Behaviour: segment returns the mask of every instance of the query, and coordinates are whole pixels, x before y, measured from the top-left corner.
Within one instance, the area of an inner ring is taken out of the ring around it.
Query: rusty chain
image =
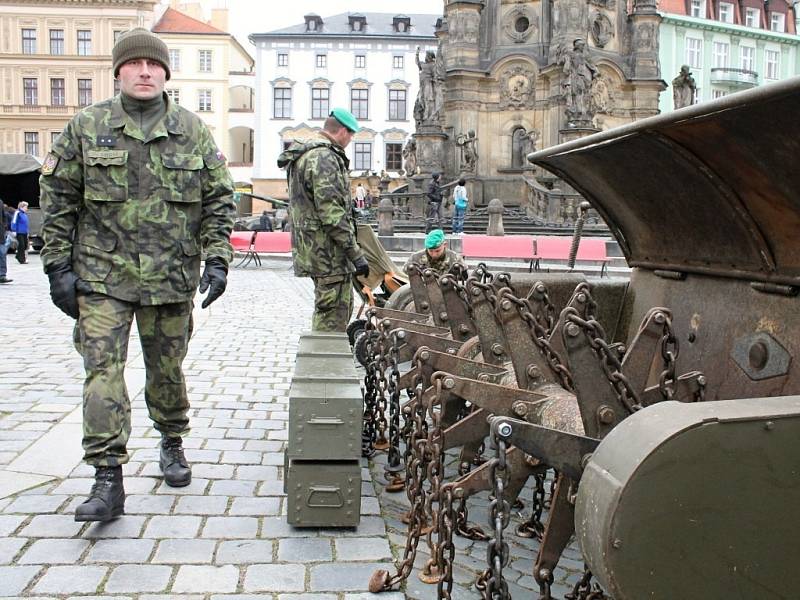
[[[388,346],[388,328],[384,322],[378,323],[378,331],[380,335],[377,341],[377,351],[376,355],[377,373],[377,392],[376,396],[377,400],[376,405],[377,408],[375,421],[376,433],[376,439],[375,446],[385,450],[388,444],[386,433],[388,422],[386,416],[388,388],[389,384],[386,372],[389,363],[387,358]]]
[[[664,363],[664,367],[659,376],[659,389],[662,395],[665,400],[671,400],[674,396],[675,392],[676,370],[676,362],[679,352],[679,344],[672,327],[671,313],[668,309],[660,308],[655,309],[663,316],[663,332],[660,349],[662,358]],[[662,321],[656,313],[656,322]]]
[[[585,566],[584,572],[580,580],[574,585],[572,592],[565,594],[565,600],[607,600],[608,598],[597,583],[591,584],[592,574],[588,567],[589,566]]]
[[[565,321],[578,327],[585,333],[593,350],[601,362],[601,368],[623,406],[631,413],[641,409],[642,407],[640,396],[623,372],[619,355],[605,340],[606,334],[599,322],[594,317],[587,320],[582,318],[574,307],[569,307],[564,310]]]
[[[571,373],[558,354],[553,348],[549,340],[551,333],[537,320],[530,302],[527,298],[519,298],[513,295],[510,289],[502,291],[501,296],[515,305],[521,317],[529,327],[531,339],[541,351],[553,371],[559,378],[562,387],[569,391],[574,391]]]
[[[375,413],[377,401],[377,383],[375,363],[373,356],[372,333],[374,326],[371,313],[368,312],[364,335],[368,336],[366,340],[366,348],[367,356],[372,358],[366,361],[364,383],[364,406],[362,430],[362,436],[361,453],[363,457],[371,457],[374,453],[374,444],[376,436],[375,425]]]
[[[484,600],[510,600],[508,587],[503,575],[503,569],[508,563],[510,557],[508,544],[503,540],[503,531],[508,526],[510,519],[510,507],[505,498],[505,491],[509,477],[508,466],[506,462],[506,455],[507,445],[506,441],[495,433],[496,428],[492,427],[490,434],[491,443],[495,446],[495,455],[489,462],[490,477],[493,483],[492,495],[489,506],[489,523],[494,535],[489,541],[487,549],[487,558],[488,568],[482,579],[485,584],[483,594]]]
[[[400,457],[400,388],[399,384],[400,374],[398,366],[398,349],[401,343],[396,331],[391,332],[391,342],[389,352],[389,362],[390,370],[388,386],[389,398],[389,440],[388,457],[386,469],[387,478],[391,481],[397,478],[397,473],[402,469]]]
[[[450,600],[453,586],[453,565],[455,557],[455,547],[453,540],[456,516],[453,506],[454,502],[454,497],[453,493],[454,483],[448,483],[440,488],[440,502],[437,527],[439,537],[437,545],[435,558],[439,579],[437,583],[437,594],[439,599]]]
[[[545,508],[546,498],[545,483],[546,477],[546,473],[534,475],[535,483],[535,487],[533,491],[532,506],[532,512],[530,517],[523,523],[518,526],[516,530],[517,535],[524,538],[534,538],[541,541],[544,533],[545,526],[542,520],[542,515]]]

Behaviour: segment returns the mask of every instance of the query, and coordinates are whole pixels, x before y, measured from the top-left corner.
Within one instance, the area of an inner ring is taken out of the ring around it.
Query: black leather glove
[[[363,277],[368,277],[370,272],[369,264],[364,256],[361,256],[352,262],[355,268],[355,275]]]
[[[228,268],[224,261],[217,257],[208,257],[205,262],[205,267],[200,281],[199,292],[204,293],[209,290],[208,295],[201,304],[202,308],[206,308],[213,302],[222,295],[226,288]]]
[[[76,286],[79,280],[73,271],[69,262],[60,262],[48,266],[45,271],[49,278],[50,290],[50,295],[53,302],[60,310],[75,320],[79,317]]]

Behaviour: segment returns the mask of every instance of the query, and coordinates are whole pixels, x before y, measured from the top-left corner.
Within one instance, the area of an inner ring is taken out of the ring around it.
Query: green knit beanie
[[[169,55],[167,46],[157,35],[144,28],[135,28],[120,35],[112,51],[113,71],[114,77],[118,76],[120,67],[129,60],[145,58],[157,61],[162,64],[166,72],[166,80],[170,79],[171,75],[169,64]]]

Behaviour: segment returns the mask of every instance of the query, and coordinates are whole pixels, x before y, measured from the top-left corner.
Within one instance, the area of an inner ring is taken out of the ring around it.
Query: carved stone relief
[[[587,12],[587,3],[582,0],[554,0],[553,7],[554,37],[558,38],[567,35],[583,34],[586,31],[588,18]]]
[[[480,23],[480,14],[472,10],[468,11],[462,11],[455,13],[454,17],[448,23],[448,34],[450,43],[467,43],[474,44],[478,38]]]
[[[522,64],[516,64],[503,70],[500,76],[500,109],[513,108],[533,108],[535,97],[535,73],[530,67]]]
[[[656,24],[651,22],[644,22],[639,24],[635,31],[635,45],[638,50],[657,50],[658,46],[658,41],[656,35]]]
[[[612,22],[606,14],[596,10],[590,17],[590,30],[595,46],[602,48],[614,37],[614,28]]]
[[[503,18],[502,25],[503,31],[508,38],[516,43],[523,43],[538,35],[539,27],[539,18],[538,14],[527,6],[522,5],[518,5],[507,12]]]

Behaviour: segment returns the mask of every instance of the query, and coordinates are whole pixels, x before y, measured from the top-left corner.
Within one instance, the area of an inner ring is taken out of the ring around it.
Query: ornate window
[[[50,82],[51,94],[51,106],[65,106],[65,78],[51,78]]]
[[[325,54],[317,54],[316,56],[316,60],[315,64],[316,68],[321,69],[323,69],[327,68],[327,55]]]
[[[198,50],[198,56],[199,72],[212,72],[212,50],[209,49],[205,50]]]
[[[407,90],[391,89],[389,91],[389,105],[388,120],[407,120]]]
[[[22,54],[36,54],[37,48],[37,34],[36,29],[32,29],[24,28],[22,31]]]
[[[82,107],[92,104],[92,79],[78,79],[78,105]]]
[[[351,88],[351,113],[358,119],[369,119],[369,89],[363,89]]]
[[[24,141],[25,153],[30,155],[39,156],[39,136],[38,132],[24,132]]]
[[[321,87],[319,88],[312,88],[312,119],[324,119],[330,114],[330,89],[327,87]]]
[[[285,87],[276,87],[273,91],[273,117],[277,119],[286,118],[291,118],[291,88]]]
[[[77,30],[77,54],[83,56],[87,56],[92,54],[92,34],[91,30]]]
[[[169,56],[170,70],[173,72],[179,72],[181,69],[181,53],[179,49],[169,49]]]
[[[371,170],[372,160],[372,142],[354,142],[354,170]]]
[[[400,171],[402,168],[402,151],[403,143],[387,142],[385,145],[385,167],[387,171]]]
[[[402,55],[394,55],[393,58],[393,68],[396,69],[404,69],[404,56]]]
[[[64,46],[64,29],[49,29],[50,43],[50,55],[64,55],[65,51]]]
[[[23,101],[24,105],[38,105],[38,80],[35,78],[23,78]]]
[[[278,53],[277,56],[277,65],[280,67],[288,67],[289,57],[288,53],[283,52],[285,53]]]
[[[198,112],[212,112],[212,89],[202,89],[198,91]]]

